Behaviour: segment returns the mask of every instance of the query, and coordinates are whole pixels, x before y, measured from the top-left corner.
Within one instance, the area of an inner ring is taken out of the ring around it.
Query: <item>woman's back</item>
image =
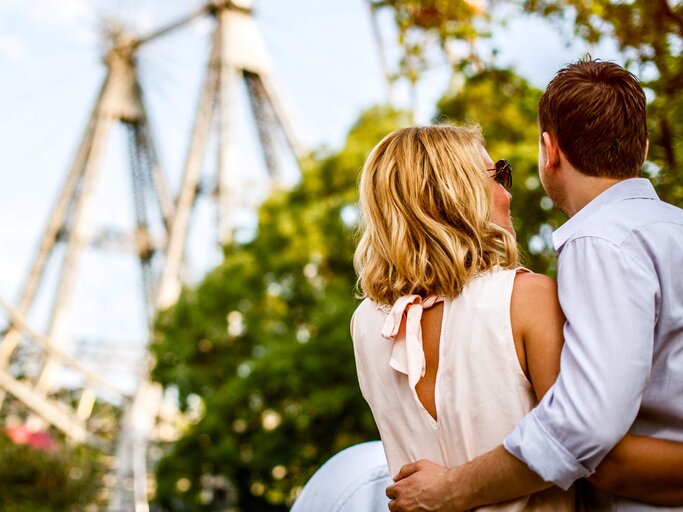
[[[404,341],[393,341],[384,337],[392,323],[401,322],[404,305],[400,304],[389,314],[368,298],[358,308],[351,323],[358,377],[363,395],[370,405],[383,441],[391,473],[396,474],[404,464],[424,458],[448,467],[460,465],[496,447],[536,403],[534,391],[520,365],[514,343],[510,315],[510,304],[516,271],[496,269],[485,273],[469,282],[455,299],[444,299],[438,354],[438,369],[434,382],[434,395],[435,419],[420,401],[406,374],[393,368],[421,368],[421,361],[415,361],[416,351]],[[573,495],[552,489],[538,495],[489,508],[494,510],[573,510]],[[400,329],[412,329],[404,319]]]

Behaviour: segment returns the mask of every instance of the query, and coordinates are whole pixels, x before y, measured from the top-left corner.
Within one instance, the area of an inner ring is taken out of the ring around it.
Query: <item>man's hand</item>
[[[540,491],[551,487],[551,483],[545,482],[522,462],[508,453],[502,445],[463,465],[451,468],[446,468],[426,460],[422,460],[404,465],[394,478],[395,483],[387,488],[386,494],[390,499],[389,508],[390,512],[461,512],[484,505],[505,501]]]
[[[395,483],[387,487],[386,494],[390,499],[389,508],[390,512],[422,512],[449,511],[460,512],[467,509],[459,508],[452,495],[454,486],[449,476],[449,469],[426,460],[421,460],[416,462],[404,465],[394,478]]]

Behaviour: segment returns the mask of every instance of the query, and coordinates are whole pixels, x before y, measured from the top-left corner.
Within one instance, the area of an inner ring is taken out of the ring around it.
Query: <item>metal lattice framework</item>
[[[147,494],[148,445],[158,437],[163,389],[148,380],[149,356],[139,362],[140,378],[134,394],[126,394],[69,353],[67,319],[72,307],[74,287],[85,248],[108,245],[90,234],[87,224],[95,208],[94,190],[104,162],[107,141],[114,125],[122,123],[127,133],[135,222],[130,239],[139,263],[145,316],[150,326],[156,312],[173,304],[178,297],[192,215],[200,184],[200,176],[210,137],[216,134],[218,145],[215,195],[218,201],[218,234],[223,244],[232,238],[237,197],[234,159],[236,120],[233,113],[239,86],[245,85],[271,183],[280,187],[282,177],[276,142],[283,139],[296,158],[303,154],[276,94],[266,49],[252,16],[252,0],[213,0],[189,15],[143,37],[129,37],[122,33],[112,34],[112,44],[104,59],[108,71],[80,144],[48,222],[15,307],[0,301],[9,323],[0,343],[0,407],[20,409],[34,425],[55,427],[72,440],[106,450],[114,455],[109,511],[148,511]],[[215,20],[210,54],[178,192],[173,199],[159,164],[136,67],[136,52],[141,46],[208,15]],[[27,321],[40,290],[47,285],[44,280],[48,263],[57,258],[58,246],[63,248],[45,335],[32,328]],[[79,383],[63,390],[57,376],[66,369]]]

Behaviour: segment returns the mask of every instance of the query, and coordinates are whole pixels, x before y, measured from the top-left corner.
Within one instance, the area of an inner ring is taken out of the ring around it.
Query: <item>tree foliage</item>
[[[414,84],[419,78],[421,73],[430,65],[428,56],[433,48],[438,48],[452,66],[461,69],[475,70],[481,68],[481,62],[476,50],[475,41],[488,36],[487,17],[484,0],[368,0],[373,11],[388,7],[391,11],[398,31],[398,41],[401,53],[395,78],[405,78]]]
[[[27,444],[16,444],[2,431],[0,437],[0,509],[4,512],[44,512],[84,510],[86,506],[95,502],[97,493],[101,487],[100,481],[103,473],[103,467],[96,452],[84,446],[79,447],[59,446],[56,451],[46,451],[33,448]]]
[[[358,389],[349,332],[349,321],[357,303],[354,297],[355,276],[352,268],[358,175],[369,150],[389,131],[407,122],[407,116],[387,109],[373,109],[363,114],[348,136],[345,146],[339,153],[307,162],[301,182],[292,192],[275,194],[260,208],[258,234],[251,243],[226,247],[224,261],[195,289],[185,289],[177,305],[159,317],[153,351],[157,360],[153,375],[158,381],[178,388],[182,404],[187,405],[193,394],[202,397],[206,414],[158,465],[157,503],[167,510],[210,510],[219,500],[236,501],[241,511],[287,510],[296,492],[320,464],[343,447],[378,437],[372,417]]]

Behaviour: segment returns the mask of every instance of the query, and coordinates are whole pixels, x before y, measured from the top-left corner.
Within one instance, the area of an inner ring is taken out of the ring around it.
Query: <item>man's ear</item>
[[[560,161],[560,150],[556,140],[554,136],[547,132],[542,132],[542,138],[543,144],[545,148],[546,154],[546,165],[549,170],[555,169],[559,167]]]
[[[649,150],[649,139],[646,139],[646,143],[644,159],[643,161],[645,162],[647,159],[648,154]]]

